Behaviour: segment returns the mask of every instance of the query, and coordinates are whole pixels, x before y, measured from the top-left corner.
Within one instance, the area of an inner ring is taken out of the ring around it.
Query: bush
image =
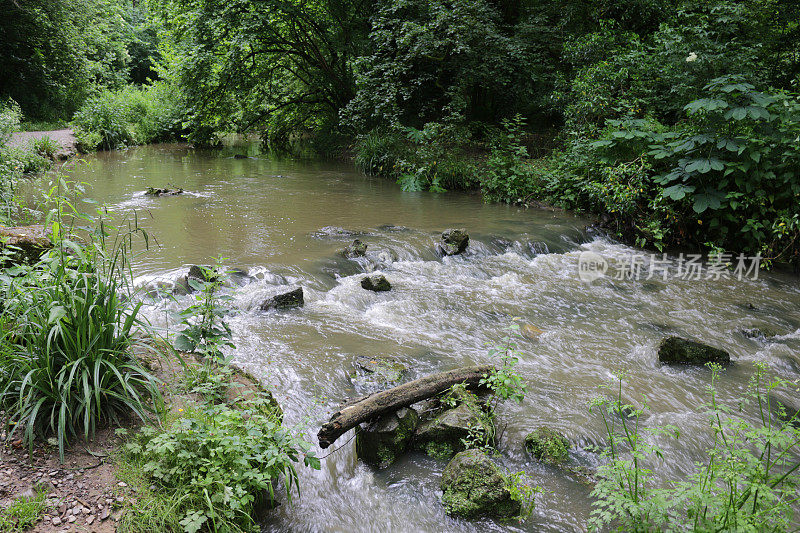
[[[655,457],[665,457],[668,452],[648,442],[642,431],[677,438],[678,430],[673,427],[642,428],[640,422],[641,410],[622,402],[622,378],[612,398],[598,398],[592,405],[600,410],[607,430],[609,463],[601,467],[593,495],[596,499],[590,525],[590,530],[605,530],[611,524],[623,531],[788,531],[794,528],[793,515],[800,475],[797,453],[800,442],[800,428],[793,426],[794,420],[780,421],[775,418],[770,392],[774,389],[797,385],[778,379],[766,383],[764,365],[757,366],[746,395],[738,403],[740,413],[746,408],[754,409],[755,423],[746,418],[752,413],[737,414],[737,410],[718,402],[715,389],[721,367],[711,364],[710,402],[705,405],[714,441],[704,461],[698,463],[685,480],[672,480],[660,487],[655,484],[648,462]]]
[[[9,99],[4,103],[0,105],[0,149],[10,140],[11,134],[19,129],[20,124],[22,117],[21,111],[18,104],[13,100]]]
[[[151,523],[138,518],[149,513],[147,507],[130,512],[122,526],[126,531],[151,531],[150,527],[166,530],[181,529],[188,533],[199,531],[255,531],[254,510],[275,501],[275,486],[283,477],[283,488],[290,499],[294,487],[299,491],[299,482],[295,464],[302,456],[304,465],[319,469],[319,461],[309,450],[310,444],[293,436],[290,431],[281,426],[280,413],[276,411],[270,397],[260,396],[243,402],[236,409],[225,405],[188,408],[162,431],[149,427],[143,428],[137,438],[125,445],[126,460],[156,487],[156,493],[175,503],[167,514],[155,518]]]
[[[183,133],[181,106],[177,92],[170,86],[162,82],[157,82],[144,88],[128,87],[118,91],[105,91],[98,96],[89,99],[82,105],[73,118],[73,124],[79,146],[82,150],[111,149],[134,145],[175,139]]]

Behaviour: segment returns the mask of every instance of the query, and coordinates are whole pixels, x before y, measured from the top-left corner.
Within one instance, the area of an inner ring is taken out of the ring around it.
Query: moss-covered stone
[[[367,245],[358,239],[355,239],[352,244],[347,246],[341,253],[343,257],[351,259],[359,257],[365,257],[367,249]]]
[[[0,250],[8,249],[10,252],[7,257],[14,262],[36,262],[44,252],[52,248],[53,245],[47,234],[46,228],[42,225],[29,225],[31,226],[7,227],[0,227]]]
[[[365,277],[361,281],[361,286],[366,290],[377,292],[390,291],[392,287],[388,280],[382,275],[373,275]]]
[[[420,424],[415,435],[416,447],[432,457],[439,459],[448,459],[454,454],[466,448],[462,441],[470,436],[470,432],[491,435],[493,431],[492,422],[486,413],[466,403],[462,403],[456,407],[445,411],[435,417]]]
[[[512,499],[504,477],[499,469],[483,451],[472,449],[457,454],[442,472],[441,487],[443,492],[442,501],[448,514],[469,518],[484,516],[508,518],[518,515],[521,509],[520,503]]]
[[[358,457],[368,464],[382,468],[393,464],[398,456],[407,450],[419,421],[419,416],[413,408],[404,408],[389,414],[361,428],[356,437],[356,448]]]
[[[671,336],[664,339],[661,343],[658,350],[659,362],[666,364],[678,364],[701,365],[709,362],[713,362],[721,364],[726,364],[730,363],[730,355],[726,351],[704,344],[675,336]]]
[[[548,427],[539,427],[527,435],[525,439],[525,448],[532,456],[543,463],[555,465],[561,464],[567,461],[569,454],[569,442],[562,434]]]
[[[441,243],[438,243],[437,248],[442,255],[448,256],[462,254],[466,249],[469,242],[469,236],[465,229],[448,229],[441,234]]]
[[[300,287],[289,292],[277,295],[267,300],[261,304],[260,309],[263,311],[271,309],[276,309],[280,310],[301,307],[304,305],[304,295],[302,287]]]

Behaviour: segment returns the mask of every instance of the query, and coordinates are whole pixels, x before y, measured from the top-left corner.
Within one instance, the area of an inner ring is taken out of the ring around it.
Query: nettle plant
[[[652,443],[647,434],[655,434],[678,439],[679,431],[673,426],[645,428],[640,424],[643,410],[622,401],[623,376],[619,377],[614,397],[601,397],[592,402],[592,409],[599,409],[607,430],[608,446],[605,453],[609,461],[599,471],[598,481],[592,494],[595,499],[589,530],[604,531],[611,525],[621,531],[643,532],[658,531],[792,531],[800,483],[800,430],[795,417],[788,420],[784,408],[777,409],[770,393],[773,389],[797,388],[797,384],[780,379],[766,380],[764,364],[757,364],[745,396],[733,407],[720,402],[715,391],[721,367],[710,363],[711,383],[708,388],[709,400],[705,405],[712,441],[704,459],[695,463],[694,469],[682,480],[669,480],[658,483],[649,465],[654,457],[664,459],[668,451]]]
[[[230,296],[223,294],[220,290],[227,277],[227,273],[222,264],[225,258],[219,257],[213,267],[200,266],[202,280],[189,275],[187,282],[193,291],[194,303],[173,315],[184,327],[175,338],[174,347],[178,350],[191,353],[197,353],[216,361],[224,361],[223,347],[234,348],[231,329],[224,319],[229,309],[222,304],[230,300]]]

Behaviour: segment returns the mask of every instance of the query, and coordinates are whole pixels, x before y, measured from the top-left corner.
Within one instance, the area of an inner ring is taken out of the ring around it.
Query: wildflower
[[[695,52],[691,52],[686,58],[685,61],[688,62],[695,62],[698,58],[697,54]]]
[[[183,412],[185,410],[181,408],[178,409],[179,412]]]

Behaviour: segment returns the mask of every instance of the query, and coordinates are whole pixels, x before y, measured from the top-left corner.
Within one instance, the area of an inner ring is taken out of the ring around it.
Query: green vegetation
[[[188,533],[199,531],[252,531],[258,529],[254,519],[256,510],[272,504],[275,500],[278,480],[282,477],[283,489],[290,500],[293,489],[299,490],[299,480],[294,464],[302,457],[307,466],[319,468],[319,460],[307,453],[311,445],[291,435],[291,431],[281,426],[281,415],[269,397],[255,397],[243,401],[234,407],[226,405],[189,407],[162,429],[146,427],[125,447],[125,472],[141,476],[146,484],[155,484],[155,491],[151,488],[140,506],[128,513],[122,527],[122,531],[184,531]]]
[[[0,533],[11,533],[24,531],[28,530],[38,522],[48,507],[46,500],[47,492],[43,490],[36,490],[32,498],[23,495],[15,499],[6,506],[0,508]]]
[[[698,462],[695,469],[683,480],[667,482],[663,487],[654,484],[651,467],[653,457],[668,457],[670,453],[648,439],[645,432],[678,439],[677,428],[666,426],[646,429],[640,426],[641,410],[622,402],[622,377],[613,398],[599,398],[592,404],[602,415],[607,430],[609,462],[600,469],[597,484],[592,494],[596,500],[591,522],[592,530],[603,530],[610,525],[626,531],[792,531],[800,472],[797,450],[800,445],[800,431],[794,419],[781,421],[775,414],[769,391],[797,385],[780,379],[766,381],[764,365],[757,365],[746,395],[733,407],[719,403],[716,392],[720,366],[710,363],[712,375],[709,391],[710,400],[705,406],[713,439],[704,462]],[[754,413],[756,422],[748,420]]]
[[[109,221],[99,221],[88,243],[81,244],[71,233],[75,223],[92,223],[94,219],[74,209],[76,189],[60,176],[47,197],[51,210],[45,222],[55,246],[32,265],[18,263],[10,246],[5,249],[0,277],[3,300],[2,336],[0,340],[0,402],[10,437],[17,436],[32,448],[35,438],[56,435],[62,460],[66,444],[77,435],[92,436],[99,425],[117,424],[132,413],[145,421],[150,411],[158,407],[161,397],[154,379],[133,354],[136,333],[142,324],[138,317],[141,304],[133,304],[127,295],[131,277],[128,268],[128,256],[133,235],[141,231],[134,227],[108,241]]]

